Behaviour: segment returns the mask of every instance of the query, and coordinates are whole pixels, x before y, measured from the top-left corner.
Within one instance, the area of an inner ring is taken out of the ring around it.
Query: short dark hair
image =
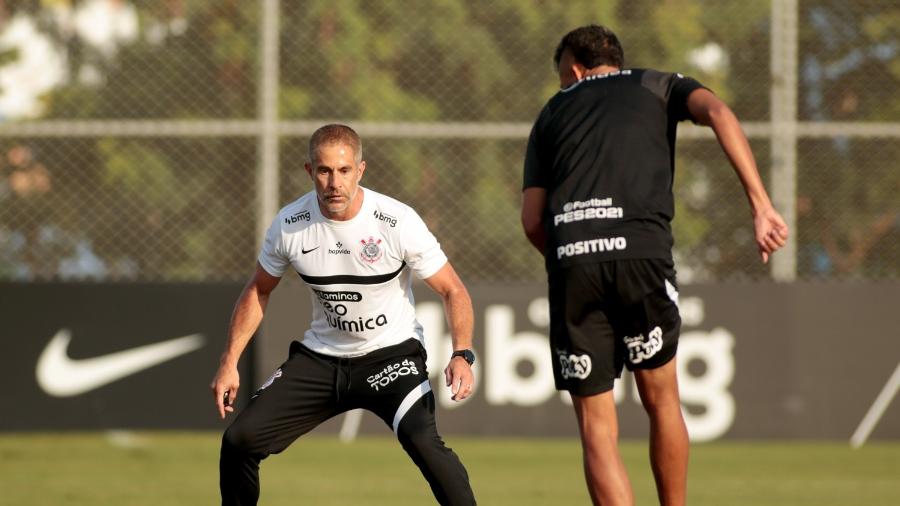
[[[343,144],[353,148],[355,161],[358,165],[362,159],[362,144],[359,136],[351,127],[340,124],[329,124],[321,127],[314,132],[310,138],[308,149],[309,163],[315,163],[317,151],[321,146],[335,144]]]
[[[624,67],[624,52],[616,35],[606,26],[592,24],[572,30],[563,37],[556,49],[554,56],[554,62],[557,69],[564,49],[569,48],[577,62],[589,69],[605,64],[620,68]]]

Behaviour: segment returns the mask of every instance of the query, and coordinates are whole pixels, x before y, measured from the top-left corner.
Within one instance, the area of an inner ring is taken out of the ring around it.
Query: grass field
[[[137,432],[133,433],[46,434],[0,434],[0,505],[204,505],[218,502],[217,481],[218,433]],[[854,451],[845,443],[751,442],[693,445],[691,458],[689,505],[740,505],[900,506],[900,443],[876,443]],[[282,455],[274,455],[262,463],[263,505],[376,505],[393,506],[434,504],[427,485],[392,437],[367,437],[345,445],[328,435],[310,435],[298,441]],[[446,437],[448,445],[454,448],[467,466],[480,505],[589,505],[582,477],[578,442],[573,439],[514,439]],[[621,448],[634,485],[638,505],[656,504],[644,443],[625,441]]]

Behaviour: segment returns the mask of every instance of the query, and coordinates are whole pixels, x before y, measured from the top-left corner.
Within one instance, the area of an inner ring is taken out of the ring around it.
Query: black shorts
[[[549,296],[551,320],[550,342],[556,388],[577,395],[592,395],[610,390],[625,365],[629,369],[652,369],[664,365],[676,355],[681,322],[677,305],[678,292],[672,260],[656,259],[633,259],[578,265],[551,272],[549,278]]]

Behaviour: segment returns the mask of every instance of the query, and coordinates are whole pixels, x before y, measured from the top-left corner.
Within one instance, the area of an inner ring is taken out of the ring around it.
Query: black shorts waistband
[[[306,353],[319,359],[328,362],[339,364],[361,365],[379,362],[391,357],[418,354],[425,354],[424,348],[419,340],[415,338],[410,338],[400,343],[377,349],[364,355],[349,357],[345,357],[328,355],[313,351],[297,340],[292,341],[289,350],[289,355],[296,353]]]

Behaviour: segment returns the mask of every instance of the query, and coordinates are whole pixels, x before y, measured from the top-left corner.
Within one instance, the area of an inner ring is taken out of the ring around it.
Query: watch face
[[[475,360],[475,356],[473,352],[468,349],[464,350],[460,350],[453,353],[453,356],[462,356],[471,366]]]

